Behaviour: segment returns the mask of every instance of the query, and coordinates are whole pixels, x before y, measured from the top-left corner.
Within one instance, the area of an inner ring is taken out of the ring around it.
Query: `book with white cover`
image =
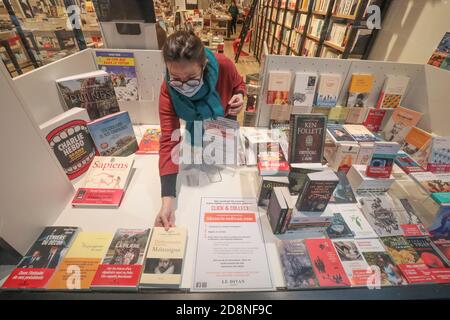
[[[316,94],[316,103],[315,101],[316,106],[327,107],[335,107],[338,99],[341,87],[342,77],[340,74],[321,74],[318,87]]]
[[[297,72],[296,74],[293,95],[293,113],[310,113],[314,102],[314,98],[317,84],[318,80],[318,75],[315,73],[305,73]]]
[[[356,204],[348,204],[344,205],[334,205],[334,211],[338,211],[342,216],[344,220],[352,231],[355,239],[377,238],[378,237],[376,233],[371,226],[361,211]]]
[[[379,99],[377,107],[380,108],[396,108],[400,106],[404,95],[407,89],[410,79],[410,78],[406,76],[396,75],[387,75]]]
[[[363,286],[367,285],[367,281],[370,276],[367,272],[368,266],[355,241],[351,239],[336,239],[332,241],[333,245],[335,248],[342,265],[351,283],[352,287]]]

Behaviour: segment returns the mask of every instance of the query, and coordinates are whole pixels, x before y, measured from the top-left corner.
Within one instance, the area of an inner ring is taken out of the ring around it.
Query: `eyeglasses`
[[[186,81],[176,80],[170,80],[169,83],[172,87],[176,87],[179,88],[183,86],[185,84],[188,86],[193,88],[199,86],[201,82],[201,79],[190,79]]]

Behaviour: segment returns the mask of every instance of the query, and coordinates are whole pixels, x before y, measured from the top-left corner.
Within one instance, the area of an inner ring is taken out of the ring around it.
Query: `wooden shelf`
[[[320,42],[320,38],[317,37],[309,34],[305,35],[312,40],[317,41],[315,42]]]
[[[326,12],[313,11],[312,13],[315,15],[320,15],[325,17],[327,14]]]
[[[338,51],[343,52],[345,51],[345,48],[342,47],[337,44],[333,43],[329,41],[324,41],[324,43],[325,45],[334,49]]]
[[[332,18],[340,19],[355,20],[355,16],[343,15],[332,15]]]

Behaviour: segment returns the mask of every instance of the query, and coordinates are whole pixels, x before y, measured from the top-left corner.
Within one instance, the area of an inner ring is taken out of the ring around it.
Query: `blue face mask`
[[[202,77],[198,86],[194,87],[192,87],[188,85],[185,83],[180,87],[171,87],[181,94],[189,98],[194,96],[202,87],[204,83],[203,78],[204,77]]]

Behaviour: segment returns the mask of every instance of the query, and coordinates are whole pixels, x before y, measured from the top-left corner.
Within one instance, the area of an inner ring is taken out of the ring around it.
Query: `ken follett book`
[[[318,114],[296,114],[291,116],[290,122],[291,128],[290,133],[289,156],[290,163],[318,163],[322,162],[326,134],[327,122],[327,116]]]

